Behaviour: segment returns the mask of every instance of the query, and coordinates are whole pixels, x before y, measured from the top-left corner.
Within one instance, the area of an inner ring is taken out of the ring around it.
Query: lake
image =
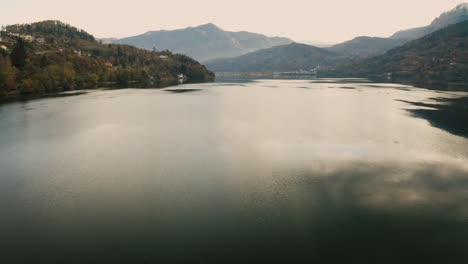
[[[190,84],[160,89],[128,89],[87,91],[83,94],[34,100],[0,105],[0,258],[12,263],[23,261],[27,263],[119,263],[181,263],[260,263],[281,261],[287,263],[468,263],[468,138],[418,116],[414,111],[428,108],[420,103],[439,104],[440,100],[466,97],[468,93],[434,91],[396,84],[374,83],[359,79],[263,80],[222,80],[214,83]]]

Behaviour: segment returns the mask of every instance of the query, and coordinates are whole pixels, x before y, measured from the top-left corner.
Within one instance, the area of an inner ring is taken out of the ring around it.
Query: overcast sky
[[[35,22],[48,19],[57,19],[83,29],[98,37],[125,37],[144,33],[151,30],[184,28],[211,22],[226,30],[259,32],[270,36],[285,36],[297,41],[304,41],[320,43],[334,43],[343,41],[362,35],[386,37],[399,30],[428,24],[441,13],[449,10],[464,1],[460,0],[303,0],[239,0],[233,1],[211,0],[84,0],[77,1],[57,0],[0,0],[0,25]]]

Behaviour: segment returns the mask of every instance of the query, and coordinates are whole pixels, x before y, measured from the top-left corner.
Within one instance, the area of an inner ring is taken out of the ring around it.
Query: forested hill
[[[388,38],[368,37],[364,36],[355,38],[355,39],[338,44],[326,49],[346,56],[355,57],[367,57],[381,55],[387,51],[402,45],[412,40],[418,39],[436,31],[444,28],[450,25],[462,22],[468,19],[468,3],[463,3],[442,14],[429,25],[427,26],[400,31]]]
[[[377,77],[385,76],[389,79],[393,79],[397,81],[402,78],[410,78],[414,80],[416,84],[420,83],[431,89],[431,84],[436,85],[441,82],[448,83],[468,83],[468,20],[464,22],[450,26],[435,32],[422,38],[408,43],[400,47],[391,50],[382,55],[370,58],[359,60],[353,63],[347,63],[332,67],[322,69],[318,74],[322,77]]]
[[[183,74],[189,82],[212,81],[215,75],[199,63],[186,55],[174,54],[168,51],[149,51],[126,45],[117,45],[113,44],[103,45],[97,42],[92,35],[69,25],[58,21],[44,21],[38,23],[8,26],[2,29],[0,40],[0,98],[13,97],[25,94],[36,94],[94,88],[103,85],[116,85],[122,87],[159,87],[177,82],[178,75]]]
[[[250,53],[235,58],[219,59],[212,60],[206,63],[208,68],[216,72],[264,72],[262,73],[281,72],[310,71],[320,66],[329,65],[333,65],[337,63],[350,60],[343,56],[317,47],[297,43],[293,43],[288,45],[279,46]]]
[[[349,41],[344,42],[333,46],[326,49],[333,52],[351,57],[368,57],[373,56],[380,55],[391,49],[402,45],[407,42],[405,40],[384,38],[372,37],[360,36],[362,37],[357,37]]]

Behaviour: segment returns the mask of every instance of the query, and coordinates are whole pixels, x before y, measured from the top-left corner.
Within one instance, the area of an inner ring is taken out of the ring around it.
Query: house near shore
[[[29,35],[20,35],[20,39],[21,38],[26,41],[30,42],[34,41],[34,37],[33,37]]]
[[[5,44],[12,44],[13,42],[11,38],[9,37],[2,36],[1,38],[0,36],[0,43]]]
[[[36,39],[32,36],[28,35],[22,35],[18,33],[12,33],[11,32],[7,33],[8,36],[12,38],[20,38],[26,41],[31,42],[35,40]]]

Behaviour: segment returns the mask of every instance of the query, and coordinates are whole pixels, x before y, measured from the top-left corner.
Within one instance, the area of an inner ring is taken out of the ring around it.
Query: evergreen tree
[[[8,90],[7,89],[7,79],[5,70],[1,66],[0,64],[0,91]]]
[[[12,65],[16,67],[17,68],[23,68],[26,63],[26,56],[27,58],[25,43],[21,38],[18,38],[17,42],[10,55],[10,57]]]

